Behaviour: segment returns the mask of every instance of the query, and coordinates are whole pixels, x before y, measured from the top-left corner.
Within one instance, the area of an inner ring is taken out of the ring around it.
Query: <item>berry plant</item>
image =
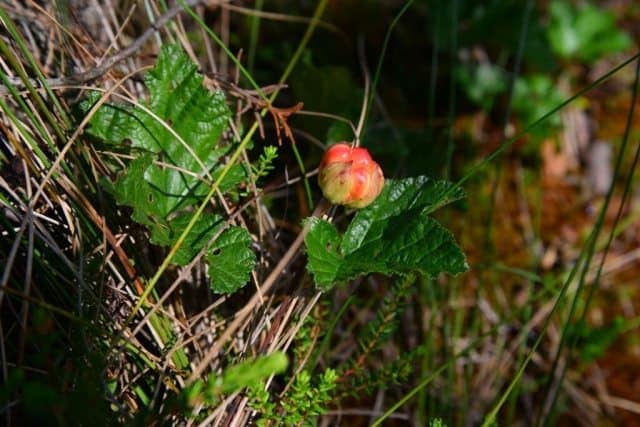
[[[549,425],[560,420],[627,420],[613,410],[638,411],[627,397],[609,395],[599,362],[639,324],[631,301],[616,311],[602,302],[615,298],[598,288],[602,277],[634,263],[637,215],[631,190],[637,157],[625,155],[633,129],[639,71],[629,73],[635,36],[622,26],[640,19],[635,5],[601,12],[590,2],[483,1],[479,2],[294,2],[286,1],[122,0],[32,2],[14,0],[0,4],[0,233],[0,366],[3,425],[259,425]],[[599,115],[605,125],[598,143],[595,130],[575,124]]]

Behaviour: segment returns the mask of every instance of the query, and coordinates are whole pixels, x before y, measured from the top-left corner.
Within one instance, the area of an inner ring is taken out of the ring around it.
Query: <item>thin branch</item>
[[[108,71],[116,64],[130,57],[134,54],[142,47],[145,42],[183,10],[181,4],[176,4],[154,22],[150,24],[150,27],[130,45],[104,60],[101,65],[86,71],[76,74],[64,77],[46,79],[48,86],[68,86],[81,84],[95,79],[103,75]],[[17,78],[9,78],[10,82],[19,90],[23,90],[25,86],[21,79]],[[205,0],[185,0],[186,5],[192,8]],[[9,91],[6,86],[0,84],[0,96],[8,95]],[[39,81],[32,79],[31,84],[36,88],[40,86]]]

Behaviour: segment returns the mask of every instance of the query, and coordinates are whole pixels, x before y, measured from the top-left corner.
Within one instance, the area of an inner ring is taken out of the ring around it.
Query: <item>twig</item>
[[[364,88],[363,103],[355,135],[354,144],[357,148],[360,144],[360,139],[364,125],[368,108],[369,94],[371,88],[370,81],[370,74],[367,66],[364,42],[364,38],[359,38],[358,43],[358,55],[364,78],[365,87]]]
[[[262,295],[266,294],[275,283],[289,263],[298,252],[310,227],[306,225],[266,279],[260,289],[243,308],[236,313],[236,316],[232,323],[226,328],[224,332],[212,346],[188,379],[187,382],[189,384],[201,377],[203,373],[207,368],[212,360],[217,356],[223,345],[232,336],[258,303]],[[312,216],[321,216],[326,208],[325,204],[319,203]]]
[[[282,21],[287,22],[308,24],[314,21],[313,19],[308,17],[268,12],[237,6],[230,3],[222,4],[219,7],[235,12],[259,18],[267,19],[275,21]],[[338,34],[346,40],[348,39],[347,34],[337,26],[321,20],[318,20],[317,24],[319,28],[323,28],[327,30]]]
[[[182,5],[176,4],[164,14],[158,18],[155,22],[151,23],[148,29],[130,45],[104,60],[101,65],[86,71],[76,74],[64,77],[46,79],[46,83],[50,86],[68,86],[81,84],[95,79],[103,75],[112,67],[119,62],[130,57],[139,50],[148,39],[183,10]],[[25,87],[24,83],[18,78],[10,78],[9,81],[19,90],[23,90]],[[186,5],[192,8],[205,0],[185,0]],[[5,85],[0,85],[0,97],[9,93],[8,89]],[[31,83],[36,89],[40,85],[39,81],[33,79]]]

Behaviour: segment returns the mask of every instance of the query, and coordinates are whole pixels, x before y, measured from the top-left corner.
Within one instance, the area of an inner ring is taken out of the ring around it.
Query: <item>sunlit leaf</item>
[[[373,204],[357,213],[344,234],[340,235],[332,224],[319,218],[310,218],[308,222],[310,229],[305,239],[309,259],[308,267],[320,289],[328,289],[334,284],[346,281],[362,275],[375,272],[390,275],[418,272],[432,277],[442,272],[457,274],[468,269],[464,255],[456,243],[451,233],[430,217],[429,213],[445,204],[463,197],[461,189],[452,189],[452,184],[423,177],[418,177],[398,181],[390,180],[381,194]]]
[[[216,239],[214,244],[208,249],[207,258],[212,291],[219,293],[230,293],[235,291],[245,285],[249,279],[252,270],[256,261],[255,253],[251,250],[251,237],[246,229],[234,226],[227,229]]]
[[[152,243],[164,246],[173,246],[190,221],[194,207],[200,203],[225,166],[220,160],[232,146],[220,142],[231,114],[221,91],[211,92],[203,86],[203,77],[197,71],[197,67],[179,47],[165,44],[153,69],[146,74],[144,79],[149,91],[149,101],[139,106],[112,104],[104,104],[91,119],[88,133],[120,150],[127,149],[136,157],[121,171],[116,181],[107,185],[118,203],[133,208],[132,219],[149,227]],[[205,214],[186,237],[172,261],[184,266],[211,240],[222,218],[213,214]],[[246,170],[240,165],[233,165],[219,185],[219,190],[233,196],[234,190],[246,177]],[[95,93],[82,105],[86,111],[98,97]]]

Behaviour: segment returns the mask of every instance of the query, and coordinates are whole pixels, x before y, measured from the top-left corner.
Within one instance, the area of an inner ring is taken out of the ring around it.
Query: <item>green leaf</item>
[[[219,293],[230,293],[235,291],[245,285],[249,279],[250,274],[254,267],[256,260],[255,254],[251,249],[252,240],[247,230],[243,228],[232,226],[225,230],[208,250],[207,258],[212,291]]]
[[[574,341],[579,350],[582,361],[586,363],[590,363],[603,355],[625,329],[627,323],[623,317],[617,315],[610,324],[597,327],[590,326],[583,321],[568,325],[568,332],[569,339]]]
[[[181,396],[181,400],[186,403],[188,407],[192,407],[202,401],[212,404],[222,394],[231,393],[242,389],[246,387],[257,387],[261,381],[273,375],[279,374],[285,371],[288,365],[288,357],[282,352],[278,351],[267,355],[258,357],[252,360],[248,360],[227,368],[221,376],[211,375],[207,378],[206,382],[200,379],[183,389]],[[268,404],[268,394],[265,397],[265,403]]]
[[[331,223],[315,217],[307,219],[310,229],[305,239],[308,256],[308,269],[312,272],[317,286],[323,290],[329,289],[333,284],[346,281],[362,275],[375,272],[387,275],[406,274],[413,272],[434,276],[441,272],[456,274],[468,269],[464,255],[456,243],[451,233],[426,214],[465,195],[461,190],[444,181],[435,181],[423,176],[398,181],[389,180],[381,194],[371,206],[358,211],[342,237]]]
[[[552,20],[548,32],[548,36],[552,47],[556,54],[563,57],[569,57],[578,51],[580,44],[579,37],[573,24],[574,19],[573,15],[573,11],[570,5],[563,2],[554,1],[550,4],[549,11]]]
[[[149,90],[149,100],[139,106],[104,104],[91,119],[87,133],[118,148],[128,150],[137,155],[120,174],[115,182],[106,184],[107,189],[113,193],[118,203],[132,207],[134,220],[149,227],[152,243],[164,246],[172,246],[185,229],[192,216],[193,208],[201,203],[204,196],[208,193],[211,183],[217,179],[225,166],[220,160],[233,147],[220,142],[231,113],[226,104],[222,92],[209,92],[203,85],[203,78],[185,53],[177,46],[165,45],[160,53],[155,67],[145,75],[145,82]],[[221,224],[222,217],[205,213],[188,235],[172,261],[184,266],[210,241]],[[231,167],[218,187],[226,196],[237,197],[237,186],[248,177],[243,165],[237,164]],[[92,94],[80,107],[86,111],[97,101],[100,95]]]
[[[223,219],[220,215],[205,213],[199,219],[187,235],[183,243],[176,253],[172,261],[176,264],[183,266],[188,264],[210,240],[223,223]],[[155,244],[163,246],[172,246],[185,229],[191,219],[193,214],[190,212],[178,216],[167,223],[159,224],[152,228],[151,241]]]
[[[446,427],[446,425],[441,418],[434,418],[429,420],[429,427]]]
[[[345,252],[350,253],[374,240],[379,240],[382,236],[382,232],[386,230],[386,225],[394,218],[410,219],[409,211],[417,211],[416,215],[420,213],[431,213],[441,207],[465,196],[461,188],[452,189],[453,185],[445,181],[437,181],[424,176],[400,180],[389,180],[379,197],[368,207],[359,211],[345,233],[345,242],[342,247]]]
[[[305,237],[305,243],[308,255],[307,269],[313,273],[317,285],[322,286],[331,284],[335,281],[337,272],[342,264],[343,258],[338,251],[340,246],[341,238],[338,232],[332,224],[317,217],[311,217],[307,221],[310,225],[310,229],[308,233]]]
[[[114,145],[121,145],[126,141],[133,148],[146,153],[131,163],[114,185],[118,203],[130,205],[134,208],[134,218],[145,224],[159,219],[164,219],[180,208],[197,203],[208,190],[207,175],[215,176],[222,169],[219,160],[229,150],[229,146],[220,146],[219,141],[226,128],[230,114],[222,92],[210,93],[202,84],[203,77],[197,73],[197,68],[179,47],[168,45],[163,47],[155,66],[145,77],[145,82],[150,91],[150,101],[144,106],[162,121],[161,122],[142,108],[125,105],[103,105],[92,118],[88,132],[94,136]],[[171,128],[181,139],[177,138],[166,127]],[[153,199],[139,197],[140,193]],[[84,109],[95,97],[86,102]],[[235,173],[236,180],[241,178]]]
[[[614,15],[611,11],[604,11],[590,4],[585,4],[577,8],[566,2],[555,0],[549,5],[550,22],[547,34],[552,48],[557,55],[569,59],[577,59],[587,62],[594,62],[604,55],[624,51],[633,44],[628,34],[617,28]]]
[[[155,189],[145,183],[144,178],[145,171],[153,163],[153,156],[150,154],[144,154],[129,163],[126,172],[118,181],[118,185],[109,186],[108,188],[112,191],[118,203],[130,206],[137,206],[133,212],[133,218],[136,222],[150,226],[153,224],[153,217],[160,217],[159,213],[156,209],[155,199],[163,196]]]
[[[288,365],[288,358],[283,352],[275,352],[265,356],[261,356],[253,360],[246,361],[225,370],[220,383],[220,390],[224,393],[228,393],[236,391],[246,387],[252,386],[270,376],[284,372]]]
[[[233,200],[237,201],[240,192],[238,187],[242,182],[246,182],[248,178],[248,174],[244,164],[236,163],[230,167],[228,171],[221,181],[218,188],[220,192],[224,193]],[[212,174],[213,181],[216,181],[219,177],[223,168],[221,167],[215,170]]]

